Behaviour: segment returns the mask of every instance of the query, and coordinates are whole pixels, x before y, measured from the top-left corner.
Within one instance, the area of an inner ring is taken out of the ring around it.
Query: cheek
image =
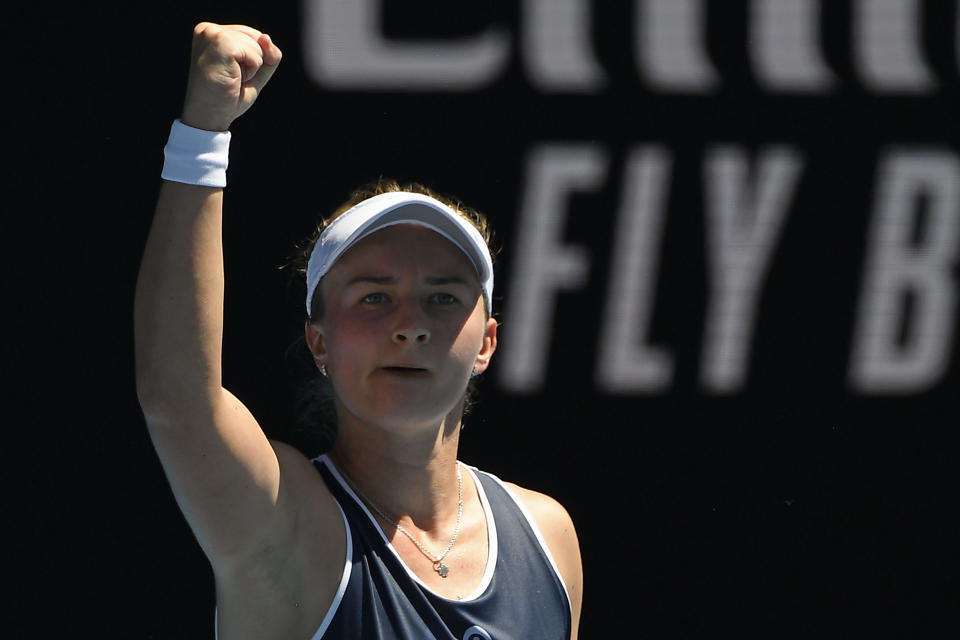
[[[372,346],[372,335],[368,328],[359,320],[342,317],[330,318],[325,338],[327,351],[330,361],[340,363],[341,367],[360,356],[368,348]]]
[[[466,322],[452,339],[452,351],[457,359],[472,364],[477,355],[482,348],[485,336],[486,323],[485,319],[481,314],[479,317],[475,315]]]

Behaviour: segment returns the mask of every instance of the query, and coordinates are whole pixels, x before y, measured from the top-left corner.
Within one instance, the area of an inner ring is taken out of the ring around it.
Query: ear
[[[327,354],[325,343],[325,338],[322,327],[318,324],[305,321],[305,339],[308,346],[318,364],[326,362]]]
[[[497,347],[497,335],[498,323],[493,317],[487,319],[486,324],[486,328],[480,350],[476,358],[477,374],[482,373],[488,368],[491,359]]]

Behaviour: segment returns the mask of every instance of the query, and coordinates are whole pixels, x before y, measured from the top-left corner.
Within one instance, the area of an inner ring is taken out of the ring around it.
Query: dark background
[[[746,1],[710,6],[708,45],[723,84],[708,95],[658,92],[643,82],[633,63],[630,3],[606,3],[595,9],[592,46],[609,79],[599,94],[548,94],[530,85],[516,50],[506,71],[487,87],[467,93],[340,91],[319,86],[304,71],[300,3],[99,3],[87,7],[13,7],[8,13],[6,153],[5,360],[13,463],[7,470],[18,605],[12,621],[27,638],[82,631],[98,637],[211,638],[214,602],[211,572],[174,502],[146,433],[134,393],[131,311],[137,268],[159,184],[163,143],[182,100],[192,25],[199,20],[245,23],[267,30],[285,51],[284,63],[254,109],[234,124],[225,232],[227,271],[225,383],[254,410],[269,435],[310,447],[291,427],[296,367],[287,350],[301,333],[301,290],[281,266],[319,214],[333,209],[355,186],[381,175],[425,182],[489,213],[503,246],[496,293],[509,314],[511,253],[529,149],[543,142],[591,142],[611,156],[605,187],[575,199],[566,237],[592,248],[589,286],[560,296],[552,330],[549,373],[543,390],[522,396],[502,387],[493,366],[462,440],[462,459],[520,484],[552,494],[570,510],[580,534],[586,580],[581,637],[699,638],[708,636],[777,637],[943,637],[956,628],[960,606],[957,547],[958,356],[954,339],[947,372],[924,391],[885,395],[857,393],[846,378],[881,150],[896,145],[934,145],[958,155],[957,2],[922,2],[925,56],[940,85],[929,93],[879,95],[859,80],[850,57],[850,3],[829,3],[822,20],[825,55],[839,82],[829,93],[796,94],[768,92],[750,74],[745,45]],[[746,384],[732,394],[707,394],[698,384],[707,270],[700,172],[706,150],[724,142],[752,150],[771,144],[792,144],[805,155],[804,173],[760,299]],[[660,143],[674,154],[674,168],[651,339],[674,353],[676,373],[667,390],[615,397],[598,390],[592,376],[624,159],[633,146]],[[438,2],[385,3],[384,30],[391,37],[455,37],[502,24],[518,44],[520,13],[514,2],[464,6]],[[510,348],[510,316],[502,315],[501,348]]]

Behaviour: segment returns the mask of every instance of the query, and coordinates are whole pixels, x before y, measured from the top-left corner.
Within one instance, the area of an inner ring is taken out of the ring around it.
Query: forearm
[[[223,318],[223,274],[221,222],[223,193],[221,189],[195,186],[165,181],[162,185],[154,218],[141,264],[136,290],[134,316],[137,389],[145,413],[158,419],[178,406],[185,408],[220,392],[221,382],[220,370]]]
[[[204,22],[195,26],[191,65],[182,117],[184,127],[174,126],[168,144],[164,175],[178,182],[164,181],[141,265],[135,299],[135,344],[137,388],[148,422],[177,411],[194,419],[212,412],[222,394],[220,370],[223,314],[223,278],[221,224],[226,162],[226,138],[208,133],[226,131],[234,119],[249,109],[279,64],[282,54],[265,33],[243,25],[223,26]]]

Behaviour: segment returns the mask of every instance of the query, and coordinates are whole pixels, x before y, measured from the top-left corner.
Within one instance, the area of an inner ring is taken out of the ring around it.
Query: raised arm
[[[137,390],[148,428],[177,499],[202,547],[215,564],[244,554],[282,527],[275,508],[280,494],[280,464],[272,446],[247,408],[221,386],[221,357],[223,290],[221,231],[222,188],[164,180],[142,261],[136,291],[134,318]],[[195,28],[190,76],[181,121],[192,128],[222,132],[251,106],[281,60],[281,53],[268,36],[252,28],[201,23]]]

